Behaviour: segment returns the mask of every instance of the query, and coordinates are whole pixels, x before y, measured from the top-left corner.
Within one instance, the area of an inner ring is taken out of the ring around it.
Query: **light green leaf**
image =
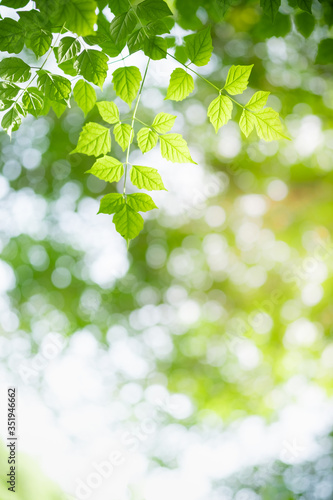
[[[101,199],[99,211],[98,213],[108,214],[112,214],[117,212],[120,211],[125,202],[123,195],[118,193],[111,193],[106,195]]]
[[[143,50],[144,48],[145,41],[147,40],[147,36],[145,32],[145,28],[140,28],[132,33],[129,38],[127,44],[130,54],[132,54],[140,50]]]
[[[247,138],[249,135],[252,131],[255,125],[255,115],[245,109],[244,109],[240,118],[239,125],[241,130]]]
[[[24,43],[24,34],[21,25],[16,21],[10,18],[6,18],[0,21],[0,51],[12,53],[19,53],[23,49]]]
[[[210,60],[213,49],[211,36],[210,32],[210,28],[209,26],[204,29],[194,34],[188,35],[184,37],[186,51],[191,62],[197,66],[203,66],[207,64]]]
[[[88,83],[83,80],[79,80],[76,84],[74,88],[74,98],[78,105],[83,111],[85,115],[93,108],[96,102],[96,93],[94,89]]]
[[[259,137],[267,141],[277,140],[283,138],[288,139],[288,137],[283,134],[283,131],[279,117],[279,115],[276,111],[271,108],[267,107],[267,108],[262,109],[253,115],[255,119],[255,126]]]
[[[152,21],[163,18],[167,16],[171,16],[173,14],[165,1],[161,0],[145,0],[139,4],[137,8],[137,13],[140,19],[147,21]]]
[[[161,177],[157,170],[157,169],[141,166],[133,165],[131,169],[130,176],[131,182],[140,189],[145,189],[150,191],[153,190],[165,190],[165,188]]]
[[[265,14],[266,14],[270,17],[273,22],[275,17],[275,16],[278,11],[281,4],[281,0],[260,0],[260,5],[262,8]]]
[[[22,98],[22,102],[27,111],[35,117],[38,117],[41,113],[44,105],[44,101],[37,88],[29,87],[24,93]]]
[[[108,67],[108,57],[102,52],[93,49],[83,50],[75,62],[74,67],[80,75],[81,75],[87,80],[97,85],[102,89],[105,79],[107,75]]]
[[[58,64],[60,64],[68,60],[70,60],[77,56],[78,53],[80,52],[81,46],[78,40],[72,37],[65,37],[63,38],[62,38],[59,44],[57,54],[57,60]]]
[[[65,22],[66,28],[81,36],[86,36],[94,33],[94,26],[97,22],[97,17],[96,12],[97,5],[94,0],[57,0],[57,9],[55,15],[54,23],[61,27]]]
[[[109,0],[109,4],[111,12],[115,15],[119,15],[125,12],[129,9],[129,1],[127,0]]]
[[[118,160],[110,156],[104,156],[97,160],[90,169],[85,173],[90,173],[94,175],[100,179],[110,183],[114,182],[118,182],[124,174],[124,168],[122,163]]]
[[[132,142],[134,138],[134,131],[132,127],[128,124],[120,123],[118,123],[114,128],[113,132],[117,143],[120,145],[123,151],[128,147],[129,143],[133,143]]]
[[[155,204],[151,197],[147,194],[143,193],[136,193],[128,195],[127,194],[126,202],[132,209],[136,211],[147,212],[156,208],[158,208]]]
[[[193,92],[194,88],[194,84],[193,77],[186,72],[186,71],[181,68],[177,68],[172,72],[171,76],[166,98],[164,99],[168,99],[176,101],[180,101],[184,99]]]
[[[220,128],[228,122],[231,117],[232,113],[233,105],[231,100],[226,96],[221,94],[211,102],[208,108],[208,116],[215,129],[216,134]]]
[[[116,94],[131,107],[131,105],[137,94],[139,90],[142,77],[140,71],[137,67],[133,66],[129,66],[125,67],[119,68],[113,72],[112,79],[113,83]]]
[[[27,81],[31,77],[30,66],[23,61],[19,58],[13,57],[3,59],[0,63],[0,77],[7,81],[16,82],[23,82]]]
[[[173,133],[169,134],[163,135],[160,136],[161,150],[162,157],[170,161],[177,163],[195,163],[191,157],[188,147],[186,142],[180,134]]]
[[[234,95],[243,93],[247,89],[249,77],[253,67],[253,64],[248,66],[232,66],[229,70],[224,88],[229,94]]]
[[[118,108],[114,102],[106,101],[101,101],[97,103],[97,106],[100,114],[104,121],[105,121],[110,124],[114,124],[119,122],[119,112]]]
[[[38,58],[45,54],[51,46],[52,40],[52,33],[43,29],[39,29],[34,31],[30,33],[26,41],[26,44],[28,48],[32,49],[36,56]]]
[[[71,92],[71,84],[69,80],[61,76],[50,73],[44,70],[37,70],[38,78],[38,89],[42,91],[50,100],[67,100]]]
[[[167,57],[167,50],[168,48],[166,39],[158,36],[152,36],[154,37],[146,38],[144,45],[144,51],[145,55],[153,60],[160,60]]]
[[[66,103],[58,101],[50,101],[50,105],[58,118],[64,113],[67,108],[67,107]]]
[[[161,112],[156,115],[153,122],[152,127],[159,133],[164,134],[170,131],[174,125],[176,117],[177,116],[173,115],[167,113]]]
[[[97,156],[108,153],[111,149],[111,138],[109,129],[99,124],[91,122],[85,125],[80,135],[77,147],[73,150],[71,154],[76,153],[81,153],[92,156]]]
[[[158,140],[158,136],[156,132],[147,127],[144,127],[138,132],[137,137],[138,145],[143,154],[153,149],[156,145]]]
[[[308,12],[310,15],[312,12],[312,0],[297,0],[298,7],[304,11]]]
[[[256,112],[263,108],[265,105],[270,94],[270,92],[261,91],[257,91],[251,98],[248,102],[245,107],[249,110]]]
[[[143,229],[144,221],[141,215],[137,213],[127,204],[125,204],[120,211],[116,213],[113,217],[113,221],[115,225],[117,232],[124,238],[128,241],[135,238],[140,232]]]
[[[21,123],[21,118],[19,113],[18,108],[15,104],[3,117],[1,123],[2,128],[7,131],[8,134],[11,135],[11,132],[17,130],[19,127]]]
[[[20,90],[20,89],[21,88],[14,84],[8,83],[0,82],[0,100],[12,99],[12,98],[16,97],[16,96]]]
[[[121,14],[117,16],[111,21],[110,28],[110,33],[111,37],[116,45],[121,45],[126,43],[128,37],[134,29],[137,23],[137,19],[133,11],[129,11]]]

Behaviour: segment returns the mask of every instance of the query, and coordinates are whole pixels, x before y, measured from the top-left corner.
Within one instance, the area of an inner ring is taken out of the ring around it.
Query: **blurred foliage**
[[[232,123],[216,137],[207,125],[204,109],[212,97],[209,87],[197,80],[195,98],[177,105],[189,144],[201,156],[208,181],[188,200],[167,202],[157,220],[152,215],[140,236],[131,244],[127,258],[125,246],[107,246],[119,240],[106,215],[92,216],[97,210],[96,198],[110,191],[108,185],[83,173],[92,165],[88,158],[69,157],[83,123],[83,114],[74,106],[57,119],[52,110],[47,117],[25,122],[11,140],[1,134],[1,224],[2,259],[15,273],[16,286],[7,286],[1,300],[1,330],[4,337],[29,339],[28,357],[37,352],[40,339],[50,331],[58,331],[67,337],[87,326],[104,347],[111,348],[118,335],[113,327],[124,326],[129,337],[140,342],[142,358],[149,361],[149,374],[135,378],[121,371],[118,375],[119,388],[133,378],[145,388],[153,383],[166,384],[170,391],[189,395],[196,411],[182,424],[189,426],[201,421],[207,410],[217,413],[227,423],[254,413],[272,422],[286,405],[294,400],[305,382],[314,384],[332,396],[333,320],[332,220],[333,148],[332,122],[333,96],[331,52],[327,47],[333,16],[330,2],[313,2],[314,26],[305,13],[284,2],[273,23],[262,15],[258,2],[239,2],[227,11],[224,21],[213,26],[215,54],[209,77],[213,81],[225,76],[229,64],[255,64],[251,87],[274,92],[270,105],[282,113],[293,142],[267,145],[251,137],[244,141]],[[260,471],[251,470],[223,485],[233,493],[245,488],[256,490],[262,499],[330,499],[332,490],[327,486],[332,463],[331,438],[327,438],[327,454],[316,462],[281,467],[276,475],[268,473],[260,486],[252,484]],[[209,11],[198,2],[192,18],[188,18],[189,7],[178,4],[184,30],[205,23]],[[156,103],[152,102],[139,110],[143,121],[154,116]],[[296,376],[300,382],[295,392],[287,390],[288,381]],[[111,88],[104,91],[104,98],[114,98]],[[95,108],[87,118],[99,120]],[[105,245],[107,251],[101,256],[98,249]],[[161,92],[154,89],[158,104]],[[108,261],[115,266],[109,271]]]

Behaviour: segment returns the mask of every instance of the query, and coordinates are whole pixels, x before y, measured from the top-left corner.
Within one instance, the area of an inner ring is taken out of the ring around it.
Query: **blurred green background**
[[[332,63],[317,56],[319,42],[332,34],[332,8],[314,1],[312,16],[284,1],[274,24],[262,14],[257,2],[241,2],[228,10],[222,23],[202,2],[179,2],[181,24],[185,30],[209,21],[213,23],[214,57],[202,74],[217,84],[224,80],[231,64],[254,64],[248,91],[240,97],[244,103],[256,89],[271,91],[268,102],[284,119],[291,141],[264,143],[253,134],[246,141],[237,126],[238,114],[216,135],[206,119],[206,110],[213,97],[210,86],[197,79],[195,95],[181,103],[162,102],[173,63],[154,62],[143,97],[139,115],[143,122],[153,118],[158,108],[177,114],[176,126],[187,140],[198,166],[165,164],[154,152],[139,162],[162,170],[168,192],[154,196],[160,210],[150,216],[141,235],[131,243],[128,253],[109,216],[96,215],[99,198],[114,188],[85,173],[93,161],[80,155],[70,156],[84,122],[84,115],[72,102],[72,109],[57,118],[53,112],[36,120],[29,116],[11,139],[1,132],[0,223],[1,250],[0,273],[0,317],[2,373],[12,374],[25,387],[20,367],[24,360],[34,359],[49,332],[57,332],[66,338],[66,346],[53,365],[63,356],[78,332],[86,331],[97,341],[99,352],[115,352],[114,365],[108,367],[113,376],[113,391],[103,394],[106,406],[117,398],[126,401],[125,421],[141,421],[137,410],[150,386],[164,386],[170,393],[185,395],[190,408],[181,415],[168,415],[166,423],[204,434],[221,428],[233,430],[252,415],[260,418],[272,431],[286,409],[296,405],[301,416],[297,425],[301,430],[310,416],[310,406],[328,409],[321,422],[312,423],[319,432],[317,449],[286,457],[283,443],[271,466],[260,463],[242,467],[242,471],[211,480],[209,498],[244,500],[267,499],[333,499],[332,466],[332,439],[328,415],[332,415],[333,324],[332,281],[333,107]],[[22,490],[16,498],[56,499],[63,497],[22,472]],[[175,452],[163,457],[152,448],[146,451],[149,470],[182,468]],[[28,382],[53,412],[44,365]],[[141,396],[124,398],[124,390],[134,383]],[[106,86],[102,99],[116,99],[111,86]],[[118,347],[120,340],[126,342],[134,361]],[[93,109],[86,120],[98,120],[98,113]],[[133,490],[133,498],[151,498]],[[140,56],[133,54],[131,61],[140,65]],[[97,355],[95,369],[104,372]],[[253,443],[253,447],[265,448],[265,441]],[[0,500],[9,498],[1,489]],[[34,493],[26,494],[30,484]],[[177,27],[175,37],[183,34]]]

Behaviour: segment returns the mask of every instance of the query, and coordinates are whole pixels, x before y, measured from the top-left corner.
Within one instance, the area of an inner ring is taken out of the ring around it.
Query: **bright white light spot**
[[[284,337],[283,341],[286,347],[301,345],[302,346],[311,346],[315,341],[317,337],[318,333],[316,326],[308,320],[304,318],[299,318],[288,326]]]
[[[250,195],[245,195],[240,198],[240,205],[243,211],[247,214],[252,217],[258,217],[264,214],[267,209],[267,205],[264,197],[259,195],[252,194]]]
[[[270,198],[275,201],[280,201],[284,199],[287,196],[288,192],[288,188],[286,184],[282,181],[278,179],[277,179],[270,182],[267,189],[267,193]]]
[[[15,277],[13,270],[10,265],[5,262],[1,260],[0,261],[0,293],[6,292],[14,288],[16,280]]]
[[[71,274],[68,269],[60,267],[53,271],[51,279],[54,286],[60,289],[62,289],[66,288],[70,285],[72,278]]]
[[[254,369],[259,363],[261,356],[259,351],[257,347],[251,342],[247,340],[243,340],[235,344],[235,353],[237,357],[239,362],[242,366],[243,369],[248,370]]]
[[[200,307],[198,303],[193,300],[188,300],[182,304],[179,308],[178,312],[179,318],[181,322],[187,324],[192,324],[199,320],[200,314]]]
[[[38,167],[41,161],[42,156],[40,151],[36,149],[32,148],[28,148],[23,151],[22,158],[22,163],[25,168],[29,170],[36,169],[34,168]]]

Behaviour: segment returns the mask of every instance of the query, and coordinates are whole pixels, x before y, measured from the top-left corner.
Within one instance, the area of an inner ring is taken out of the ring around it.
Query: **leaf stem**
[[[139,119],[135,117],[135,120],[142,124],[143,125],[149,128],[150,128],[152,127]]]
[[[142,82],[140,88],[136,103],[134,109],[131,121],[131,130],[127,149],[125,167],[124,183],[123,196],[125,199],[126,195],[126,182],[128,170],[129,160],[129,158],[131,143],[133,137],[134,131],[134,124],[138,107],[143,89],[148,70],[149,65],[150,61],[150,58],[149,58],[146,66]]]

